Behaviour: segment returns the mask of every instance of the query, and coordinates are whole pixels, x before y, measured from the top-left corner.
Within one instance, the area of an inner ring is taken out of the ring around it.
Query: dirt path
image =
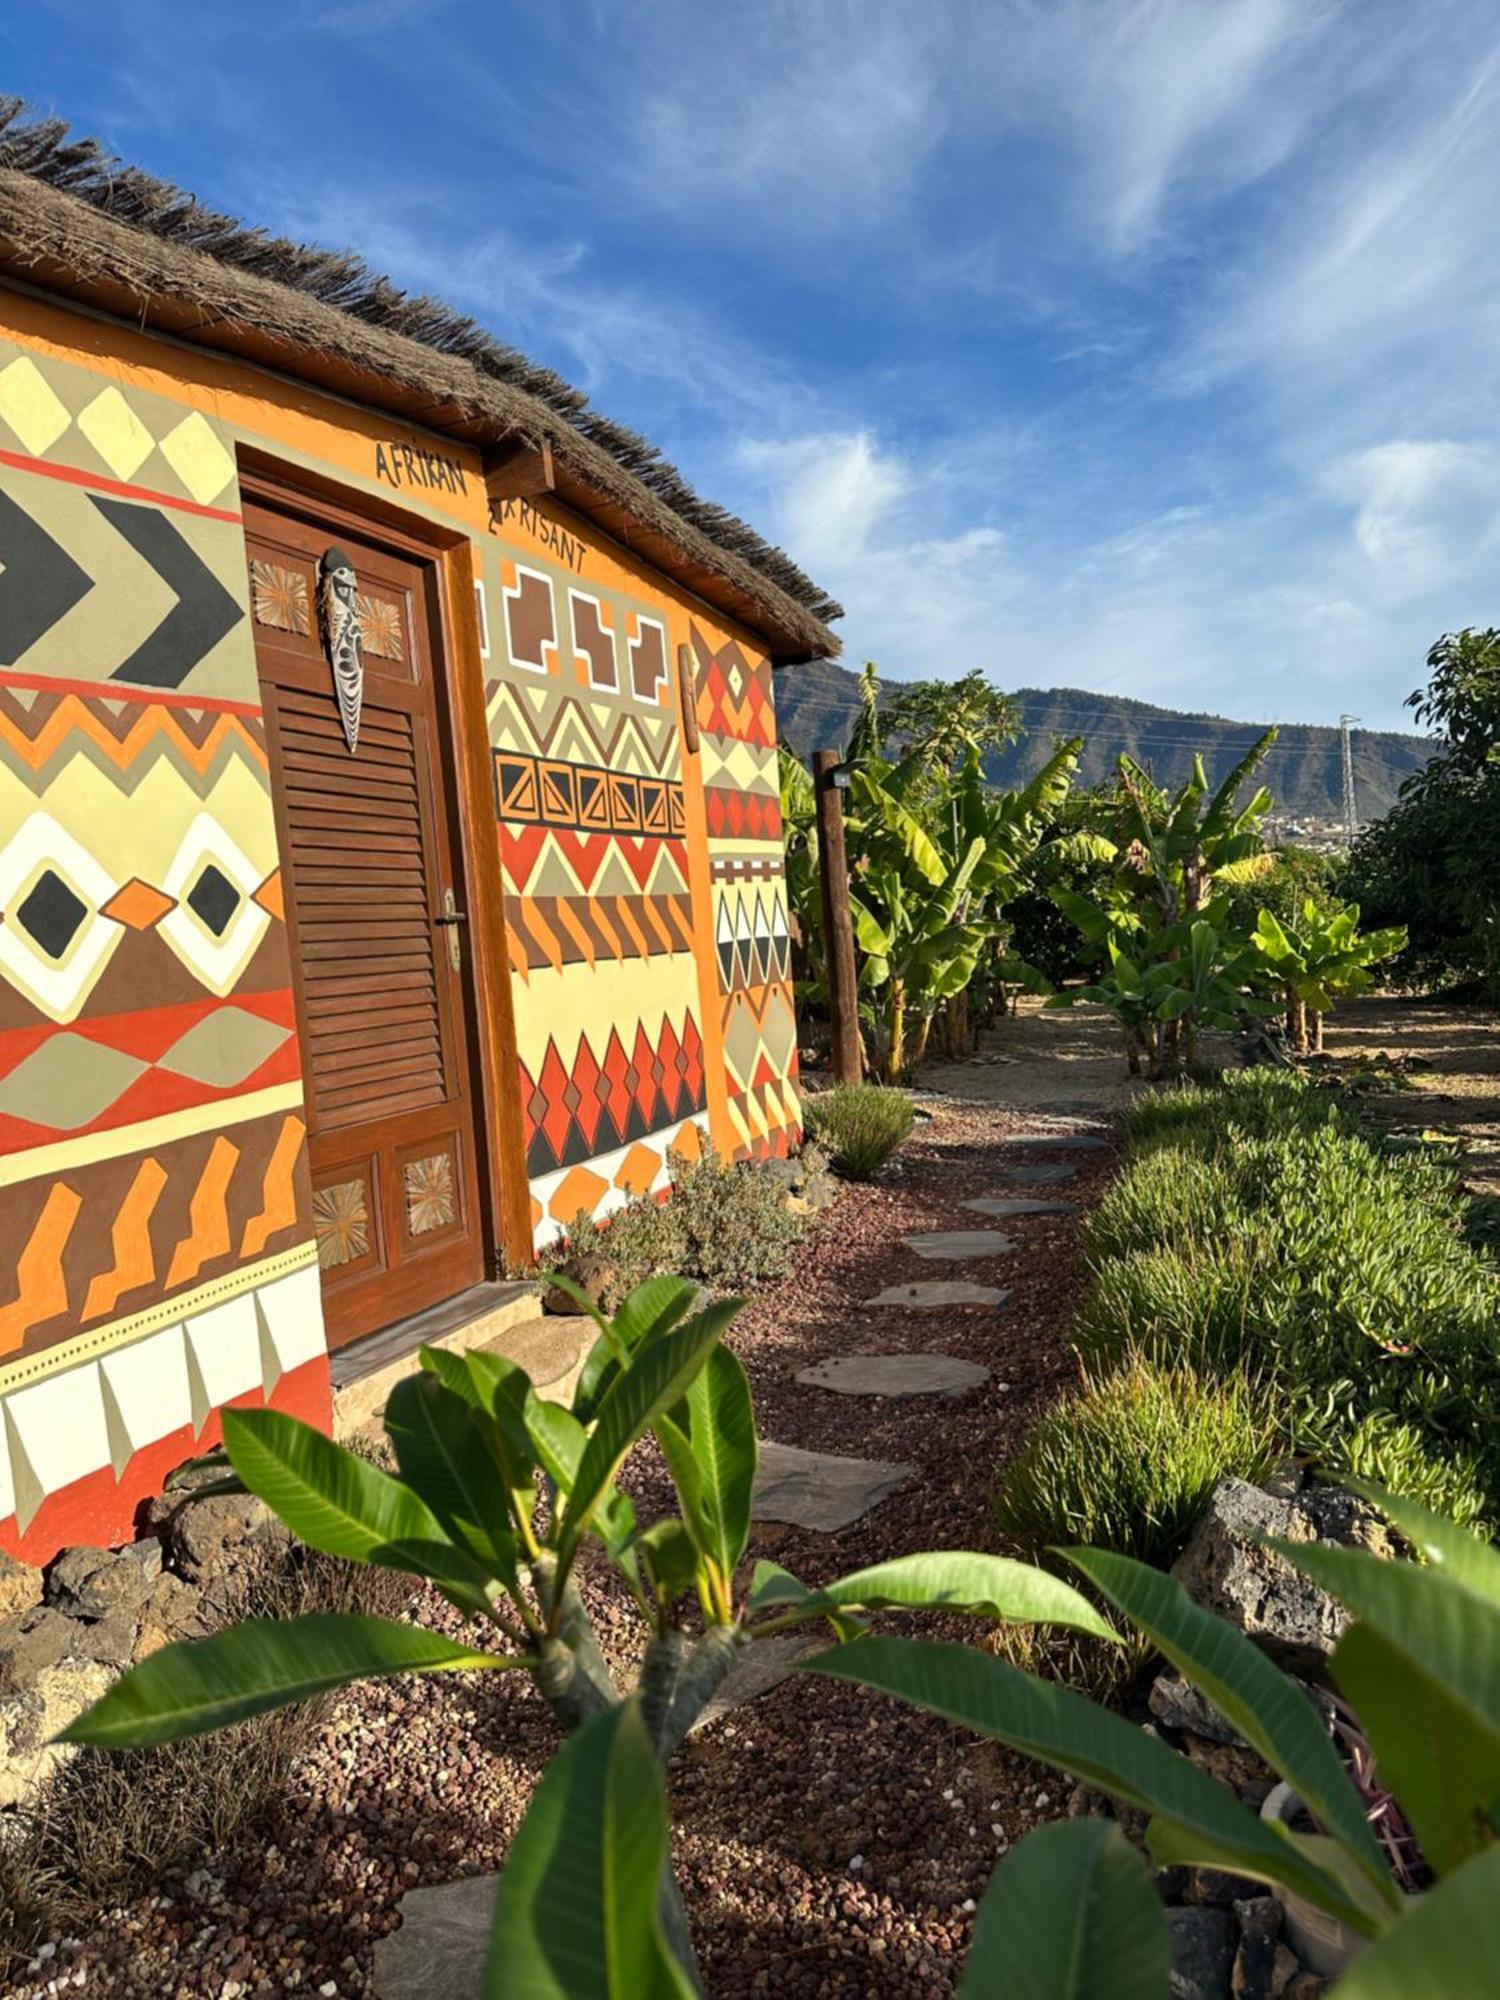
[[[814,1584],[903,1550],[987,1545],[989,1500],[1029,1420],[1072,1380],[1065,1328],[1082,1283],[1076,1215],[1030,1214],[992,1224],[961,1203],[985,1195],[1060,1196],[1088,1207],[1113,1169],[1109,1151],[1037,1155],[1003,1147],[1019,1110],[1117,1101],[1119,1056],[1085,1017],[1054,1015],[1005,1024],[996,1044],[1017,1063],[966,1065],[933,1080],[945,1092],[960,1082],[971,1101],[936,1100],[882,1185],[849,1189],[813,1227],[789,1279],[756,1295],[732,1331],[753,1383],[761,1435],[781,1444],[910,1464],[909,1480],[856,1525],[835,1534],[761,1524],[751,1546]],[[712,1996],[865,1994],[903,2000],[949,1993],[957,1979],[974,1906],[1001,1852],[1034,1823],[1063,1811],[1066,1786],[941,1722],[836,1684],[795,1677],[700,1731],[672,1766],[678,1863]],[[557,1736],[549,1716],[521,1676],[439,1677],[370,1684],[335,1702],[290,1795],[261,1835],[117,1913],[9,1990],[37,2000],[60,1978],[109,1996],[369,1995],[375,1942],[395,1927],[405,1890],[497,1868]],[[871,1352],[938,1352],[983,1365],[989,1379],[960,1397],[902,1400],[843,1395],[795,1381],[809,1363]],[[866,1304],[880,1290],[911,1281],[951,1278],[1010,1288],[1004,1306],[919,1311]],[[634,1662],[645,1637],[629,1603],[595,1564],[582,1581],[613,1665]],[[923,1263],[899,1240],[914,1232],[989,1227],[1004,1231],[1014,1250],[958,1264]],[[642,1520],[667,1510],[670,1492],[649,1448],[626,1469]],[[1034,1188],[1006,1182],[1004,1166],[1040,1159],[1075,1165],[1065,1185]],[[418,1605],[423,1620],[456,1632],[459,1616],[431,1595]]]
[[[1425,1066],[1409,1074],[1411,1088],[1371,1097],[1365,1107],[1372,1120],[1393,1129],[1452,1131],[1465,1141],[1465,1179],[1475,1192],[1500,1196],[1500,1015],[1488,1007],[1379,996],[1353,1001],[1328,1017],[1325,1039],[1327,1052],[1341,1058],[1415,1057]]]

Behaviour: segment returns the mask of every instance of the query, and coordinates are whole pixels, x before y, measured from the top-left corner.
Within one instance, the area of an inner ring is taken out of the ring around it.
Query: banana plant
[[[1103,946],[1108,962],[1094,982],[1053,994],[1045,1005],[1063,1008],[1086,1000],[1107,1006],[1121,1021],[1130,1073],[1159,1077],[1195,1059],[1197,1028],[1235,1028],[1245,1016],[1270,1012],[1269,1004],[1253,987],[1263,964],[1246,939],[1227,927],[1227,899],[1217,899],[1193,918],[1160,928],[1145,925],[1120,908],[1093,904],[1061,887],[1052,896],[1090,941]]]
[[[1331,1676],[1363,1727],[1382,1777],[1412,1827],[1435,1881],[1421,1897],[1404,1894],[1348,1770],[1309,1696],[1238,1630],[1196,1605],[1177,1581],[1122,1555],[1083,1548],[1065,1552],[1074,1569],[1204,1695],[1230,1726],[1292,1787],[1316,1830],[1307,1833],[1261,1819],[1218,1781],[1136,1725],[1070,1690],[960,1646],[866,1633],[806,1662],[803,1669],[892,1694],[1048,1763],[1150,1816],[1145,1841],[1154,1862],[1228,1869],[1317,1906],[1365,1944],[1335,1989],[1337,2000],[1487,2000],[1500,1956],[1500,1557],[1491,1544],[1407,1499],[1362,1486],[1423,1560],[1402,1561],[1326,1544],[1271,1542],[1268,1546],[1337,1598],[1353,1619],[1330,1658]],[[1020,1964],[992,1991],[1069,1994],[1088,2000],[1128,1991],[1166,2000],[1168,1981],[1117,1988],[1108,1969],[1075,1984],[1039,1985]],[[1083,1901],[1050,1903],[1055,1963],[1087,1964],[1095,1913]],[[1163,1924],[1150,1882],[1119,1873],[1112,1923],[1121,1935]],[[985,1900],[988,1905],[1040,1835],[1032,1835],[1000,1869]]]
[[[1322,1050],[1324,1016],[1337,1002],[1367,989],[1374,983],[1371,967],[1397,955],[1408,943],[1404,926],[1359,933],[1359,905],[1351,903],[1332,911],[1322,909],[1314,898],[1304,899],[1299,918],[1290,929],[1269,910],[1260,910],[1252,943],[1284,991],[1289,1043],[1296,1054]]]
[[[883,1012],[878,1064],[886,1081],[898,1084],[921,1062],[938,1008],[966,992],[985,953],[995,951],[1004,934],[1003,908],[1015,896],[1076,771],[1082,739],[1062,743],[1023,789],[998,794],[985,784],[979,750],[972,747],[934,795],[931,768],[915,751],[895,766],[871,756],[852,773],[850,787],[851,906],[857,944],[862,955],[861,988]],[[914,1016],[917,1029],[909,1041],[907,1024]]]
[[[883,1609],[939,1606],[993,1620],[1054,1624],[1105,1639],[1113,1632],[1090,1602],[1063,1579],[1005,1557],[948,1550],[889,1560],[815,1588],[765,1562],[744,1578],[758,1450],[748,1378],[722,1337],[742,1302],[699,1304],[696,1287],[673,1276],[649,1279],[606,1319],[577,1288],[554,1276],[596,1320],[597,1333],[568,1406],[541,1398],[523,1368],[495,1354],[422,1349],[420,1371],[393,1389],[384,1418],[397,1469],[389,1472],[277,1411],[226,1410],[222,1428],[233,1476],[313,1549],[425,1578],[470,1621],[461,1639],[395,1620],[326,1614],[245,1622],[204,1639],[167,1646],[137,1665],[63,1733],[66,1741],[116,1747],[157,1743],[209,1731],[374,1675],[445,1672],[525,1673],[570,1738],[539,1791],[502,1878],[487,1995],[573,1995],[627,2000],[697,1991],[691,1935],[666,1858],[660,1773],[747,1647],[800,1625],[816,1624],[847,1640]],[[611,1566],[637,1608],[645,1641],[628,1688],[618,1685],[603,1657],[577,1579],[583,1561]],[[629,1452],[649,1432],[662,1451],[678,1510],[644,1526],[617,1478]],[[598,1907],[572,1906],[589,1882]]]

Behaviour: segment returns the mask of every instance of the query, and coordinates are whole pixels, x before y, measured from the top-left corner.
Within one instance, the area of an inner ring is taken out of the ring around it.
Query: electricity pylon
[[[1342,763],[1342,807],[1347,844],[1352,848],[1357,836],[1358,827],[1351,730],[1360,720],[1357,716],[1341,713],[1340,720]]]

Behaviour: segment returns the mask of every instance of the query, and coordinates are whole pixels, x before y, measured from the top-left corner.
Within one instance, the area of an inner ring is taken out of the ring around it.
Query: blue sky
[[[747,514],[846,602],[845,655],[902,676],[982,668],[1001,685],[1078,685],[1242,717],[1400,725],[1429,643],[1444,628],[1498,621],[1500,530],[1500,11],[1484,0],[780,0],[536,0],[524,5],[461,0],[33,1],[0,17],[3,84],[245,219],[363,253],[402,282],[459,303],[659,442],[703,491]]]

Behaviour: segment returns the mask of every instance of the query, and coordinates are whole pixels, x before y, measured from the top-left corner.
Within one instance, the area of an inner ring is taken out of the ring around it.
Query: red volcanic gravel
[[[960,1207],[967,1196],[1013,1192],[1092,1203],[1113,1169],[1109,1153],[1042,1155],[1077,1164],[1076,1178],[1056,1188],[1009,1187],[998,1174],[1010,1113],[943,1099],[917,1127],[879,1186],[849,1187],[809,1231],[790,1277],[753,1298],[729,1336],[751,1374],[761,1435],[780,1443],[913,1463],[918,1474],[862,1521],[835,1536],[759,1526],[751,1545],[812,1584],[906,1550],[988,1545],[988,1499],[1029,1421],[1075,1378],[1066,1327],[1083,1282],[1075,1216],[1031,1215],[992,1223]],[[960,1972],[973,1909],[1001,1852],[1033,1823],[1062,1813],[1068,1788],[1056,1776],[936,1719],[837,1683],[796,1676],[693,1737],[670,1774],[678,1864],[708,1990],[714,1997],[860,1995],[902,2000],[950,1993]],[[260,1834],[160,1887],[160,1895],[103,1915],[85,1938],[53,1942],[45,1960],[7,1990],[17,2000],[74,1991],[165,2000],[178,1996],[369,1995],[374,1943],[395,1927],[406,1890],[498,1867],[558,1735],[547,1711],[521,1675],[402,1679],[364,1686],[332,1702],[295,1786]],[[797,1370],[840,1353],[935,1350],[983,1363],[991,1381],[960,1399],[875,1400],[798,1385]],[[862,1303],[897,1282],[951,1278],[1012,1288],[1004,1307],[910,1311]],[[581,1581],[613,1665],[638,1656],[643,1628],[610,1577],[593,1563]],[[903,1234],[991,1226],[1015,1240],[1014,1253],[980,1261],[925,1263],[900,1246]],[[638,1451],[625,1478],[644,1521],[667,1509],[669,1488],[651,1447]],[[459,1615],[424,1593],[413,1612],[457,1631]],[[907,1628],[983,1636],[975,1624],[930,1620]]]

